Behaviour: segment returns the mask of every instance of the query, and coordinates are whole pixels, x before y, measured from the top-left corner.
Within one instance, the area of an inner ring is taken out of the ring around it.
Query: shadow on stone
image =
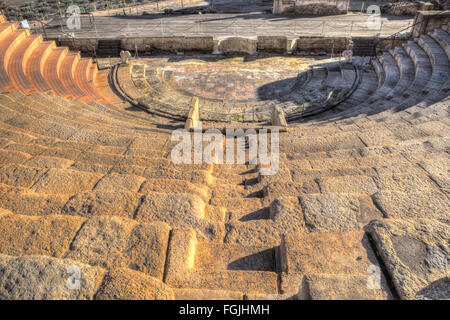
[[[268,249],[236,260],[230,263],[227,268],[229,270],[255,271],[275,271],[275,261],[274,259],[275,253],[274,249]]]

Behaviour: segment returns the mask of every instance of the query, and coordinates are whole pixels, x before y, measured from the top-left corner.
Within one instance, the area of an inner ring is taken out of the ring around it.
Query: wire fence
[[[57,19],[46,25],[38,25],[34,28],[36,33],[41,33],[50,38],[106,38],[129,37],[164,36],[229,36],[233,35],[252,36],[262,36],[266,35],[275,36],[365,36],[389,36],[394,33],[401,30],[406,34],[410,32],[412,25],[411,20],[403,23],[395,22],[391,23],[383,21],[377,29],[364,23],[352,21],[347,23],[327,21],[303,21],[299,20],[286,22],[274,21],[242,21],[241,19],[225,20],[191,19],[181,20],[162,18],[144,20],[140,19],[120,21],[113,21],[96,17],[82,17],[81,22],[81,28],[77,30],[69,29],[63,19]]]

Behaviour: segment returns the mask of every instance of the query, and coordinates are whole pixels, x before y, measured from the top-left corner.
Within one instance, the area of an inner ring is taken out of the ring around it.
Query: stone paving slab
[[[449,249],[448,245],[449,233],[448,224],[426,219],[417,219],[411,222],[403,220],[374,221],[369,225],[368,230],[374,241],[384,263],[401,298],[406,299],[449,299]]]

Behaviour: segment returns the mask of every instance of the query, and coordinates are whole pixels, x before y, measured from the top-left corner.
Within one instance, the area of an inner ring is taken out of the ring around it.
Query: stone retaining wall
[[[309,36],[299,37],[268,36],[250,37],[235,37],[230,37],[219,38],[207,37],[162,37],[140,38],[131,38],[121,39],[121,50],[128,50],[134,54],[136,48],[141,55],[148,55],[157,51],[162,51],[174,53],[179,52],[193,52],[223,54],[224,53],[240,53],[252,55],[259,53],[270,53],[291,54],[302,53],[307,54],[330,53],[339,53],[346,49],[348,38],[344,37],[313,37]],[[95,39],[78,39],[56,38],[51,40],[55,40],[59,46],[66,46],[73,50],[82,51],[80,52],[91,54],[98,49],[98,41]]]

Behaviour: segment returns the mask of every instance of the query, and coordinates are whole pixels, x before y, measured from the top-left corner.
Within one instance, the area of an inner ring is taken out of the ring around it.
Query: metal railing
[[[416,18],[412,25],[408,27],[394,33],[393,34],[386,37],[384,38],[389,40],[390,39],[392,40],[391,47],[392,49],[395,45],[395,43],[397,39],[398,39],[400,35],[409,29],[410,29],[409,33],[407,35],[406,39],[409,40],[411,40],[413,35],[412,33],[416,25],[423,23],[423,21],[422,20],[418,20],[416,15]],[[438,16],[443,14],[446,12],[441,12],[437,14],[434,16]],[[406,37],[403,37],[401,38],[405,38]]]
[[[376,32],[382,36],[385,34],[390,37],[392,30],[399,30],[399,23],[382,23],[379,30],[370,30],[365,23],[357,22],[346,23],[325,21],[301,21],[277,22],[265,21],[252,23],[235,18],[229,22],[197,19],[188,21],[167,20],[163,18],[145,20],[145,30],[137,28],[141,25],[141,19],[130,19],[126,23],[119,24],[115,21],[102,20],[102,26],[98,26],[98,17],[91,19],[82,19],[82,26],[80,30],[71,30],[66,27],[61,19],[56,19],[39,29],[46,29],[45,33],[53,38],[68,37],[68,34],[73,33],[80,38],[107,38],[114,34],[118,36],[135,37],[156,36],[204,36],[208,35],[223,36],[239,35],[246,36],[259,36],[263,35],[280,36],[374,36]],[[410,22],[407,27],[401,30],[410,29]]]

